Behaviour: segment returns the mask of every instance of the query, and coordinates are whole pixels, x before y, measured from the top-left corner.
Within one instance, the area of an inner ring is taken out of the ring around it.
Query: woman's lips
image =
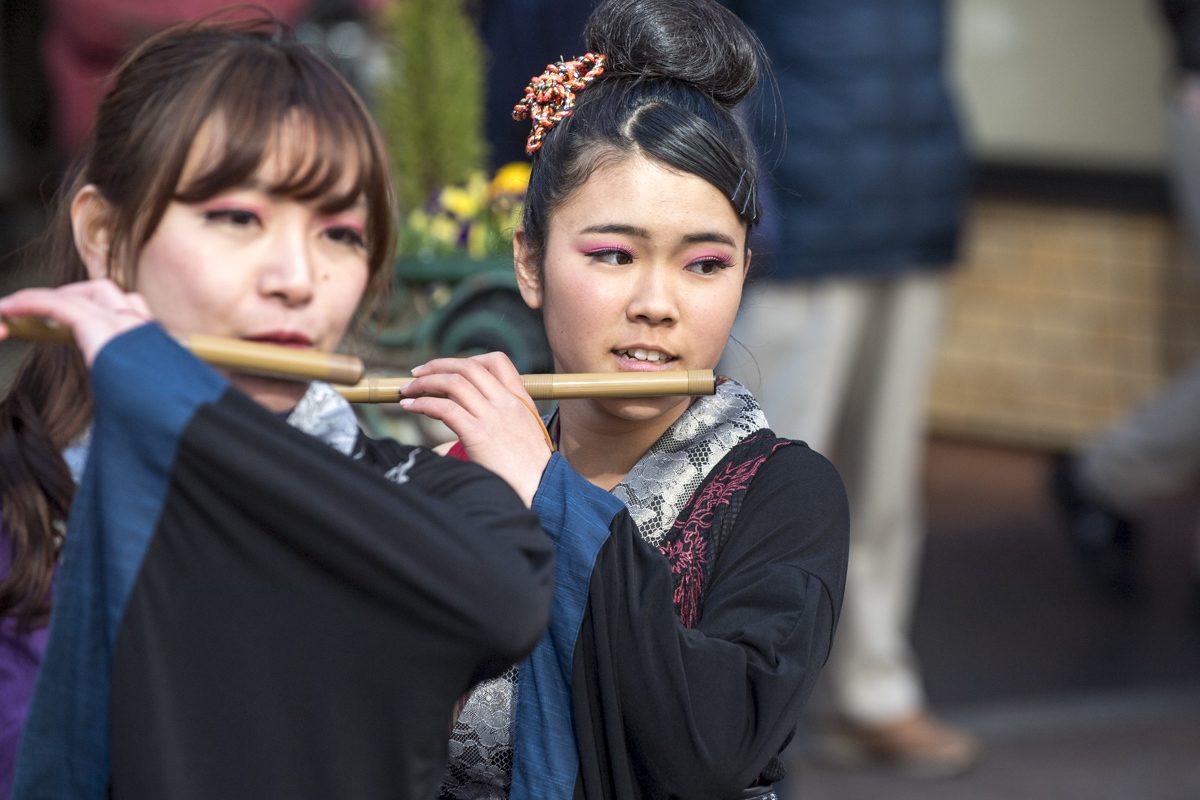
[[[669,371],[678,368],[678,357],[670,356],[664,361],[653,362],[629,357],[623,350],[614,350],[612,353],[618,365],[618,371]]]
[[[263,334],[259,334],[242,337],[246,340],[255,342],[299,349],[309,349],[313,346],[312,340],[302,334],[289,332],[270,332]]]

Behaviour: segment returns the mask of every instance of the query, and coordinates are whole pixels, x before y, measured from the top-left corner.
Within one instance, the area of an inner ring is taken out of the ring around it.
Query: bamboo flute
[[[180,334],[173,337],[183,346],[210,365],[248,373],[293,380],[317,380],[331,383],[350,403],[397,403],[401,398],[400,389],[414,378],[363,378],[364,364],[356,357],[197,334]],[[533,400],[556,400],[581,398],[710,395],[715,392],[715,379],[712,370],[637,372],[521,375],[522,381]],[[9,329],[10,338],[61,344],[74,343],[70,329],[39,317],[24,316],[0,319]]]
[[[534,400],[555,400],[585,398],[605,398],[698,395],[712,395],[715,391],[715,379],[712,370],[557,374],[528,374],[520,376],[525,387]],[[353,386],[334,387],[351,403],[394,403],[402,399],[401,389],[415,378],[402,377],[398,378],[368,378]]]

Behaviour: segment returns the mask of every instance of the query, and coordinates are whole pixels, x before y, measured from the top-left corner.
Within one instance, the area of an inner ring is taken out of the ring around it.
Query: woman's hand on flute
[[[152,320],[153,316],[141,295],[123,291],[108,278],[68,284],[57,288],[34,288],[21,290],[0,300],[0,314],[10,317],[31,315],[46,318],[70,328],[89,368],[102,348],[115,337]],[[8,337],[8,329],[0,323],[0,339]]]
[[[551,453],[540,419],[515,367],[504,353],[490,353],[463,359],[451,358],[437,359],[413,369],[414,381],[402,389],[401,405],[410,412],[420,413],[443,422],[457,435],[471,461],[495,472],[510,484],[527,506],[531,505]]]

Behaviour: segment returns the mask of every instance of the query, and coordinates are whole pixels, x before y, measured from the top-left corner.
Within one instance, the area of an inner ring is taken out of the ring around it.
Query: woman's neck
[[[649,420],[629,420],[610,414],[591,400],[561,401],[559,411],[559,451],[572,467],[591,483],[607,491],[614,489],[649,449],[686,410],[689,404],[686,400],[672,407],[664,413]]]

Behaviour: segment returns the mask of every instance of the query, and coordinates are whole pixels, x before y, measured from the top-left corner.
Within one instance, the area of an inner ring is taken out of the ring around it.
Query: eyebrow
[[[646,239],[650,238],[650,234],[646,229],[624,224],[608,224],[602,225],[590,226],[582,230],[581,233],[619,234]]]
[[[631,225],[621,224],[608,224],[604,225],[590,226],[582,230],[581,233],[615,234],[631,236],[636,238],[647,239],[651,238],[648,230]],[[725,244],[731,247],[736,247],[735,241],[727,235],[715,232],[704,232],[685,235],[682,241],[686,244],[705,243],[716,243]]]
[[[684,242],[688,244],[699,243],[719,243],[724,244],[735,248],[736,244],[732,238],[726,235],[714,232],[706,232],[704,233],[691,234],[684,237]]]

